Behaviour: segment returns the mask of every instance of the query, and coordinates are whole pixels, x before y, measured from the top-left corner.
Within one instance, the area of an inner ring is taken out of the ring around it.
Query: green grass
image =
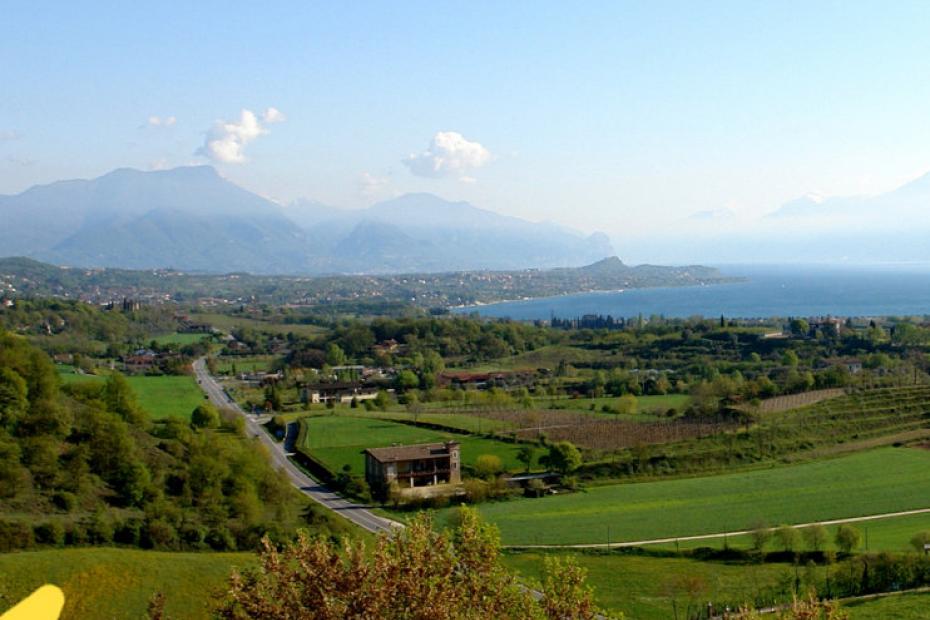
[[[917,533],[930,530],[930,513],[885,518],[851,523],[864,535],[860,551],[868,551],[909,552],[914,551],[909,541]],[[679,541],[678,545],[672,543],[649,545],[647,549],[684,550],[705,547],[721,550],[725,544],[730,548],[745,550],[751,549],[752,543],[748,535],[727,537],[725,542],[723,538],[708,539],[692,541]],[[827,526],[829,541],[825,548],[837,550],[833,540],[837,526]],[[772,541],[767,550],[777,550],[777,545]]]
[[[144,409],[156,420],[173,417],[188,418],[193,410],[204,401],[204,395],[193,378],[187,375],[175,376],[150,376],[135,375],[125,377],[136,394],[140,405]],[[73,368],[65,366],[58,366],[59,375],[64,383],[83,381],[104,381],[106,376],[97,375],[76,374]]]
[[[930,464],[930,451],[907,448],[884,448],[823,461],[707,477],[595,487],[584,492],[537,499],[524,499],[478,506],[485,518],[499,525],[505,544],[606,543],[608,525],[613,542],[693,535],[743,529],[758,521],[774,524],[807,522],[930,507],[930,478],[926,473]]]
[[[233,566],[244,567],[254,562],[255,555],[247,553],[178,553],[106,548],[80,548],[0,554],[0,612],[7,609],[43,584],[50,583],[63,588],[66,600],[62,618],[82,619],[115,618],[144,618],[149,598],[157,591],[166,595],[166,615],[175,618],[209,618],[209,597],[213,592],[221,589]]]
[[[182,376],[127,376],[128,381],[138,396],[139,404],[155,419],[163,419],[173,417],[188,419],[193,409],[204,402],[204,395],[193,378],[189,376]]]
[[[259,371],[270,371],[271,363],[276,357],[269,355],[261,356],[222,356],[217,359],[217,372],[222,374],[231,373],[234,365],[237,373]]]
[[[688,598],[681,590],[679,580],[684,577],[691,578],[701,585],[700,604],[705,606],[707,601],[727,602],[737,605],[754,599],[754,595],[764,589],[773,587],[791,570],[783,564],[735,565],[678,558],[659,558],[632,555],[571,553],[571,557],[587,571],[588,581],[595,589],[595,599],[598,605],[611,611],[622,611],[631,620],[664,620],[674,617],[671,599],[676,598],[679,615],[683,617]],[[545,553],[522,553],[504,554],[505,564],[526,578],[538,580],[541,576]]]
[[[438,425],[460,430],[467,433],[479,433],[504,432],[516,426],[504,421],[486,417],[477,414],[457,413],[443,413],[439,411],[428,411],[418,414],[414,414],[397,408],[383,412],[379,411],[368,412],[363,409],[358,409],[356,413],[351,414],[361,417],[391,420],[417,421],[423,423]]]
[[[304,418],[301,423],[305,425],[304,442],[298,448],[316,458],[334,472],[340,471],[345,464],[349,464],[355,474],[364,473],[364,458],[362,451],[367,448],[384,447],[394,444],[415,444],[441,442],[453,439],[461,443],[462,463],[471,466],[481,454],[497,455],[506,469],[519,470],[523,466],[515,458],[520,446],[495,440],[416,427],[387,420],[348,416],[327,415]]]
[[[930,593],[920,593],[896,595],[862,601],[848,602],[842,607],[849,612],[851,620],[921,620],[927,618],[930,611]]]
[[[198,333],[176,333],[172,334],[168,334],[156,337],[152,339],[158,344],[162,346],[170,344],[173,344],[181,346],[198,343],[205,338],[211,338],[210,334]]]
[[[192,315],[199,322],[207,323],[218,329],[228,332],[236,328],[246,327],[261,331],[278,334],[286,334],[290,332],[305,337],[314,337],[326,332],[325,328],[319,326],[306,324],[293,324],[277,323],[245,317],[238,317],[221,314],[208,313]]]

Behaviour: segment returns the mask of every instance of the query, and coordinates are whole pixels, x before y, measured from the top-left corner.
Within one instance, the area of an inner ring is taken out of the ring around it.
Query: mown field
[[[247,553],[177,553],[108,548],[77,548],[0,554],[0,612],[5,610],[45,583],[55,584],[63,589],[67,601],[61,617],[67,619],[145,618],[148,601],[156,591],[166,595],[166,614],[173,618],[197,619],[210,617],[209,597],[213,592],[221,591],[233,566],[244,567],[255,561],[255,555]]]
[[[353,473],[360,474],[364,472],[364,458],[362,451],[367,448],[384,447],[394,444],[407,444],[430,443],[455,440],[460,442],[462,461],[464,465],[473,465],[480,455],[487,454],[498,456],[506,469],[516,471],[524,467],[516,458],[519,445],[477,437],[412,426],[382,419],[330,415],[304,418],[301,422],[305,427],[302,437],[302,443],[296,447],[320,461],[334,472],[339,472],[345,464],[350,465]]]
[[[480,505],[479,509],[486,519],[499,525],[505,544],[562,544],[606,542],[609,527],[612,542],[634,541],[746,529],[757,522],[792,524],[930,507],[930,451],[910,448],[885,448],[822,461],[706,477],[594,487],[582,492],[536,499],[524,499]],[[441,516],[448,517],[452,511],[446,510]]]
[[[188,418],[193,410],[204,401],[203,393],[193,378],[187,375],[177,376],[150,376],[134,375],[125,377],[136,394],[140,405],[156,420],[173,417]],[[59,366],[59,375],[64,382],[87,381],[104,381],[106,376],[83,374],[76,374],[71,367]]]
[[[920,532],[930,532],[930,513],[917,514],[855,522],[850,524],[859,530],[863,538],[860,550],[865,551],[912,552],[914,550],[910,543],[911,537]],[[680,541],[676,543],[665,543],[645,546],[649,549],[684,550],[702,547],[716,549],[723,549],[725,545],[730,549],[748,550],[752,548],[752,542],[749,535],[688,541]],[[828,534],[828,541],[824,548],[828,550],[838,550],[833,541],[838,525],[826,526]],[[771,551],[778,550],[778,546],[773,540],[766,548]]]
[[[681,558],[664,558],[619,554],[603,554],[571,553],[571,557],[588,572],[588,582],[595,588],[595,599],[599,606],[612,611],[621,611],[631,620],[664,620],[675,617],[673,603],[677,606],[679,617],[683,617],[688,605],[705,605],[708,600],[731,603],[735,606],[752,600],[758,592],[775,586],[788,575],[793,576],[793,570],[786,564],[758,564],[750,565],[700,561]],[[538,580],[542,573],[545,553],[505,553],[504,563],[525,578]],[[695,597],[687,594],[688,585],[698,592]]]

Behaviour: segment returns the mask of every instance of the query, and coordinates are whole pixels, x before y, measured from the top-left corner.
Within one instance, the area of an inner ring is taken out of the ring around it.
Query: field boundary
[[[502,548],[513,549],[605,549],[639,547],[660,544],[700,540],[709,540],[723,538],[732,536],[737,537],[751,534],[754,530],[739,530],[717,533],[663,538],[647,540],[603,543],[547,544],[502,545]],[[930,513],[930,507],[910,510],[878,514],[794,524],[790,526],[797,529],[818,525],[826,526],[916,515]],[[770,531],[776,531],[777,527],[765,528]]]

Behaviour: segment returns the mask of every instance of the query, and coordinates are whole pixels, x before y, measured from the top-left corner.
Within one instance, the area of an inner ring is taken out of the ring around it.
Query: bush
[[[504,469],[500,458],[495,455],[483,454],[477,457],[475,464],[475,470],[477,475],[482,478],[487,479],[495,477]]]
[[[479,503],[485,501],[488,496],[488,484],[483,480],[472,478],[464,481],[463,486],[464,488],[466,501],[470,503]]]
[[[23,549],[28,549],[34,546],[34,538],[32,529],[26,522],[11,520],[0,520],[0,552],[6,552]]]
[[[64,544],[65,540],[65,529],[60,521],[57,520],[36,524],[33,529],[34,539],[37,544],[55,546],[60,546]]]
[[[195,408],[191,415],[191,424],[196,427],[203,428],[217,428],[220,424],[220,418],[218,410],[211,403],[202,403]]]

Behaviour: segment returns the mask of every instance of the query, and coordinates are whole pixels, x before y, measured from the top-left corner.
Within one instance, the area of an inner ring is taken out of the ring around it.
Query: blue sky
[[[16,193],[35,183],[98,175],[121,166],[144,168],[212,162],[225,176],[250,189],[282,201],[303,197],[350,208],[405,191],[426,191],[534,220],[552,220],[584,230],[643,237],[682,224],[693,212],[726,210],[753,218],[807,192],[841,195],[884,192],[930,170],[930,3],[691,2],[247,3],[3,3],[0,33],[0,193]],[[241,115],[244,109],[255,114],[251,125]]]

